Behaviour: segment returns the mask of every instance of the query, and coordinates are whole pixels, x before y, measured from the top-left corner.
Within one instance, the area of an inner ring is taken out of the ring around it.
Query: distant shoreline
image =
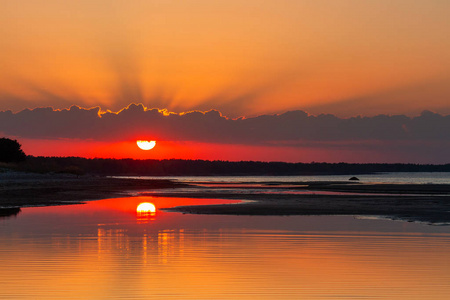
[[[218,161],[170,159],[162,160],[148,159],[144,160],[126,159],[104,159],[96,158],[92,159],[77,157],[38,157],[28,156],[26,161],[9,167],[21,172],[48,173],[61,173],[77,175],[82,175],[86,174],[108,176],[122,175],[139,176],[295,176],[308,175],[312,176],[327,175],[355,175],[394,172],[450,172],[450,164],[435,165],[429,164],[378,163],[327,163],[321,162],[301,163],[246,161]]]

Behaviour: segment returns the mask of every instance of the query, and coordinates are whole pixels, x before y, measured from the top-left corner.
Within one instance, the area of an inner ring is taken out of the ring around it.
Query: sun
[[[156,144],[156,141],[138,140],[136,142],[138,147],[143,150],[150,150],[154,148]]]

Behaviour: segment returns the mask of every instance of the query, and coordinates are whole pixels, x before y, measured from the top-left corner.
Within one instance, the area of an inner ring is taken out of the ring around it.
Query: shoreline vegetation
[[[26,160],[18,163],[4,163],[0,165],[0,217],[17,215],[22,207],[76,204],[91,200],[143,195],[157,197],[183,197],[200,199],[211,198],[237,200],[245,200],[241,203],[230,205],[202,205],[166,208],[167,211],[198,214],[267,215],[353,215],[385,217],[410,221],[419,221],[434,224],[450,224],[450,184],[369,184],[353,180],[338,182],[299,182],[286,184],[279,182],[253,183],[242,183],[239,187],[239,193],[225,183],[212,185],[163,179],[143,179],[117,178],[108,176],[271,176],[308,175],[347,175],[351,176],[384,172],[450,172],[450,165],[386,164],[317,163],[297,163],[242,161],[238,162],[194,160],[174,160],[92,159],[73,157],[38,157],[28,156]],[[259,192],[254,192],[256,184]],[[275,187],[277,192],[271,192]]]
[[[431,164],[376,163],[326,163],[322,162],[300,163],[274,162],[248,161],[223,161],[168,159],[163,160],[149,159],[142,160],[136,159],[115,159],[68,157],[40,157],[28,156],[25,161],[17,163],[0,164],[0,173],[2,167],[16,171],[46,174],[47,173],[57,173],[79,175],[87,174],[109,176],[123,175],[142,176],[281,176],[304,175],[350,175],[369,174],[385,172],[450,172],[450,164],[435,165]]]

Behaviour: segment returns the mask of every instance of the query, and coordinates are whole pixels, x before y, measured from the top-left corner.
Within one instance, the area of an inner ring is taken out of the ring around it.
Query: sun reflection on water
[[[138,205],[136,209],[137,219],[138,223],[146,223],[150,221],[155,219],[156,213],[156,208],[154,204],[149,202],[143,202]]]

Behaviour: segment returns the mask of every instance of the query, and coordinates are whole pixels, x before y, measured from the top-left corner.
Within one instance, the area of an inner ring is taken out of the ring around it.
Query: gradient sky
[[[428,110],[444,115],[450,114],[450,0],[383,0],[371,1],[349,0],[281,1],[141,0],[128,1],[100,0],[59,1],[55,0],[0,0],[0,111],[10,110],[16,113],[26,109],[50,106],[57,110],[77,105],[85,108],[100,106],[103,111],[111,110],[117,112],[133,103],[141,103],[148,108],[166,109],[171,112],[180,113],[196,110],[206,111],[214,109],[231,118],[278,114],[294,110],[302,110],[315,115],[326,113],[341,118],[364,116],[372,117],[381,114],[415,117]],[[356,158],[351,154],[331,158],[326,153],[315,160],[385,161],[390,154]],[[445,162],[445,158],[421,159],[421,154],[411,152],[410,162]],[[287,160],[314,160],[314,156],[299,155],[298,148],[289,148],[295,155]],[[269,157],[260,152],[261,159],[282,160],[285,154],[275,154],[273,144]],[[26,136],[35,143],[27,148],[34,154],[44,154],[36,151],[37,137]],[[51,140],[69,139],[65,145],[77,142],[66,135]],[[251,159],[250,154],[232,157]],[[328,151],[325,146],[311,152]],[[227,141],[228,146],[243,144]],[[58,155],[66,154],[57,146]],[[48,148],[45,155],[54,153]]]

